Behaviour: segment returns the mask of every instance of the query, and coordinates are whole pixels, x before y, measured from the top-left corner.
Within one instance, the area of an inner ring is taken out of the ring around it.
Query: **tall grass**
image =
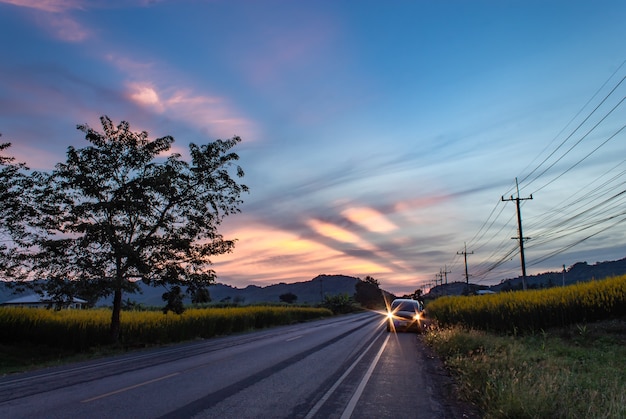
[[[506,292],[497,294],[467,297],[459,296],[442,297],[428,304],[427,309],[428,314],[442,325],[463,325],[472,328],[511,333],[526,331],[538,331],[553,327],[561,327],[575,323],[590,322],[604,319],[614,316],[626,316],[626,275],[602,280],[580,283],[570,286],[520,292]]]
[[[427,342],[444,360],[456,376],[461,396],[479,408],[484,418],[558,418],[568,419],[589,418],[626,418],[626,325],[623,318],[583,326],[573,325],[564,329],[552,329],[548,332],[518,336],[497,335],[489,332],[457,326],[430,329],[424,336]]]
[[[120,342],[126,345],[168,343],[227,334],[308,320],[332,315],[332,311],[322,308],[263,306],[244,307],[188,309],[182,315],[170,314],[165,315],[160,312],[140,311],[122,312]],[[87,310],[66,310],[56,311],[28,308],[0,308],[0,334],[3,338],[3,344],[22,343],[42,344],[55,347],[81,351],[91,347],[110,344],[110,331],[111,311],[107,309]]]

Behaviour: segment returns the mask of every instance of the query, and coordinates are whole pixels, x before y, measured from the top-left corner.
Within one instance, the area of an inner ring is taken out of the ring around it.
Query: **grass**
[[[621,318],[552,329],[522,336],[508,336],[456,326],[430,329],[425,335],[426,342],[442,357],[458,381],[462,398],[478,407],[486,418],[626,418],[626,317]]]
[[[61,365],[123,353],[125,350],[117,346],[103,347],[93,348],[88,351],[78,353],[72,350],[58,348],[47,345],[34,345],[26,343],[12,345],[0,344],[0,376],[5,375]]]

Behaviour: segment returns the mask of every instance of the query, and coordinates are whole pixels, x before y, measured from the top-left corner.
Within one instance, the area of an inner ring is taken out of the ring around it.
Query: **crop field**
[[[537,332],[552,327],[565,327],[575,323],[592,322],[626,314],[626,275],[599,280],[580,283],[570,286],[520,292],[504,292],[496,294],[466,297],[458,296],[441,297],[427,305],[428,314],[442,326],[457,325],[496,332],[516,333],[523,332]]]
[[[437,320],[436,325],[425,333],[424,339],[444,361],[457,380],[461,397],[478,407],[485,418],[626,418],[626,275],[559,288],[468,297],[443,297],[427,305],[427,312]]]
[[[157,311],[122,311],[121,316],[120,344],[129,346],[143,344],[161,344],[228,334],[279,325],[289,324],[332,315],[331,311],[323,308],[272,306],[250,306],[243,307],[188,309],[180,315],[170,313],[166,315]],[[30,308],[0,308],[0,334],[3,338],[3,344],[21,344],[25,343],[60,348],[80,352],[92,347],[110,344],[110,332],[111,311],[107,309],[85,310],[62,310],[58,311]]]

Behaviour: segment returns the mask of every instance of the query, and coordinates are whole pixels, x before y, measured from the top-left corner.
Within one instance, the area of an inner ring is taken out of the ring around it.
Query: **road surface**
[[[408,333],[393,334],[385,332],[382,315],[374,313],[361,313],[261,331],[200,341],[164,348],[0,378],[0,411],[3,418],[66,418],[87,417],[110,418],[435,418],[452,418],[473,417],[449,397],[450,381],[435,365],[417,335]]]

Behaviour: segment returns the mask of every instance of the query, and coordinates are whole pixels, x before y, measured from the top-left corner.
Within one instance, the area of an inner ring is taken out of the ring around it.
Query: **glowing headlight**
[[[417,312],[414,316],[414,320],[418,321],[421,320],[421,315],[418,313]]]
[[[391,312],[387,312],[387,318],[389,319],[393,319],[393,313]]]

